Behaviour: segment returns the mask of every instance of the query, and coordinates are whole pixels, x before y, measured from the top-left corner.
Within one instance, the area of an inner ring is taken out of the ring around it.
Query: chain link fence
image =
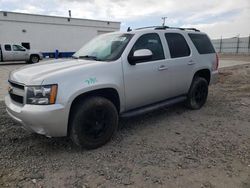
[[[248,37],[237,37],[229,38],[213,39],[212,42],[215,48],[218,53],[233,54],[243,54],[250,55],[250,36]]]

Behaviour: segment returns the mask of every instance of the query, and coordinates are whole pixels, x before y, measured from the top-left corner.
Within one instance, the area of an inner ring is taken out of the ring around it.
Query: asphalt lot
[[[12,71],[17,69],[26,65],[25,62],[8,62],[6,63],[1,63],[0,66],[0,101],[5,99],[4,98],[4,97],[7,93],[8,81],[7,83],[9,73]],[[241,65],[250,63],[249,58],[250,57],[242,58],[236,58],[229,56],[231,57],[222,57],[224,58],[220,59],[220,63],[219,68],[230,67],[230,66]],[[47,62],[46,61],[48,60],[44,60],[40,62],[39,63]]]

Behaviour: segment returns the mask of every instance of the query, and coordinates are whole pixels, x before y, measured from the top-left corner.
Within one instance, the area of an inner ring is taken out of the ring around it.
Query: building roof
[[[120,22],[112,21],[96,20],[67,17],[55,16],[43,15],[35,14],[21,13],[5,11],[0,11],[0,21],[6,21],[21,22],[25,22],[43,24],[65,25],[70,25],[92,27],[105,27],[109,28],[120,29]]]

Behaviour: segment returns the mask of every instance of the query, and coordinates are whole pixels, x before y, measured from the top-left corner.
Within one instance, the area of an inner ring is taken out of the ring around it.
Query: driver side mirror
[[[153,55],[152,51],[148,49],[142,49],[134,51],[133,55],[132,56],[128,56],[128,62],[131,64],[129,65],[134,65],[138,62],[146,61],[151,59]]]

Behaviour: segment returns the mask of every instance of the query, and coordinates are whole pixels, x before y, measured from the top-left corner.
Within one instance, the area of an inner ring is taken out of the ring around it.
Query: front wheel
[[[107,143],[112,137],[116,131],[118,126],[118,114],[116,108],[112,102],[105,98],[101,97],[91,97],[82,101],[77,104],[73,108],[70,124],[70,136],[74,143],[84,148],[89,149],[94,149],[99,147]]]
[[[39,56],[37,55],[31,55],[29,62],[30,63],[38,63],[39,61]]]
[[[188,108],[196,110],[196,109],[200,109],[206,102],[208,94],[208,83],[206,79],[201,77],[195,77],[193,81],[188,94],[187,103],[186,103]]]

